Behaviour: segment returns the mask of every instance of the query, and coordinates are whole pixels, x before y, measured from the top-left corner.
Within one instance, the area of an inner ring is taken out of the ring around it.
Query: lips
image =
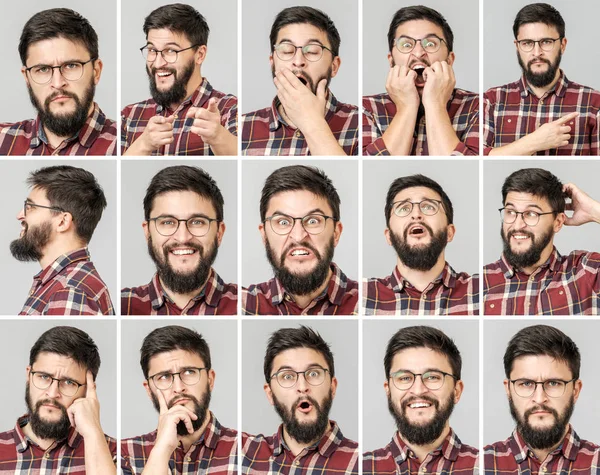
[[[308,257],[312,255],[311,251],[308,249],[304,247],[294,247],[289,251],[288,255],[292,257]]]
[[[415,84],[420,87],[424,85],[426,81],[425,68],[429,66],[429,65],[423,62],[413,62],[415,63],[411,64],[410,69],[411,69],[417,73],[417,76],[415,80]]]
[[[296,406],[296,409],[301,412],[306,414],[310,412],[314,406],[313,405],[308,399],[300,401]]]

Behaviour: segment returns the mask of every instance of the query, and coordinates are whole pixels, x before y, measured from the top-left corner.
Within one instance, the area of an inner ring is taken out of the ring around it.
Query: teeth
[[[308,251],[302,250],[294,250],[291,254],[292,256],[307,255],[309,254]]]
[[[182,250],[175,250],[171,251],[173,254],[178,255],[186,255],[193,254],[195,251],[191,249],[184,249]]]
[[[512,237],[518,240],[528,239],[529,237],[530,236],[523,235],[519,235],[513,234],[513,236]]]
[[[429,407],[432,405],[428,403],[414,403],[409,406],[412,408],[424,408]]]
[[[164,77],[169,76],[173,73],[169,72],[160,72],[158,73],[157,73],[159,77]]]

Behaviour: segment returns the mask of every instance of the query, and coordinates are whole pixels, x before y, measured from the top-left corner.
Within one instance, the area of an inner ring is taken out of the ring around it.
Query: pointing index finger
[[[93,378],[92,372],[88,369],[86,376],[86,386],[87,384],[86,398],[91,399],[97,399],[96,384]]]
[[[159,404],[159,410],[160,414],[165,414],[168,410],[168,405],[166,399],[166,398],[163,393],[164,392],[159,389],[157,389],[157,390],[159,394],[158,398]]]
[[[579,114],[579,112],[573,112],[563,116],[556,120],[556,122],[562,124],[567,122],[572,119],[576,118]]]

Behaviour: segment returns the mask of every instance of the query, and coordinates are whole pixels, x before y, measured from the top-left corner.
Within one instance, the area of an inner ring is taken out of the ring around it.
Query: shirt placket
[[[426,121],[425,117],[422,117],[419,122],[417,132],[417,137],[415,138],[414,151],[414,155],[419,156],[423,156],[421,155],[427,154],[426,131]]]
[[[53,475],[59,473],[58,471],[55,471],[55,464],[56,460],[52,457],[52,448],[45,451],[41,461],[40,468],[40,475]],[[60,462],[60,459],[57,461]]]
[[[531,315],[531,310],[537,310],[539,300],[540,302],[538,288],[539,290],[539,282],[538,277],[541,269],[538,269],[527,278],[526,293],[524,301],[524,315]]]

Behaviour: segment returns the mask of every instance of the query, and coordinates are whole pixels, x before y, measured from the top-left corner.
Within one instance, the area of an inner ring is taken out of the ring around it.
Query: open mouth
[[[306,248],[293,248],[289,253],[288,255],[293,258],[307,258],[311,256],[312,255],[311,251]]]
[[[415,80],[415,84],[418,86],[422,86],[424,85],[426,81],[426,76],[424,75],[425,67],[427,67],[423,64],[417,64],[411,67],[411,69],[417,73],[417,76]]]
[[[160,79],[164,79],[173,75],[173,72],[171,71],[160,70],[155,72],[155,76]]]
[[[411,236],[421,237],[427,234],[427,230],[424,226],[420,225],[413,225],[413,226],[409,228],[409,230],[408,234]]]
[[[517,241],[525,241],[531,238],[530,237],[528,234],[518,233],[512,233],[511,235],[511,239],[513,239]]]
[[[189,256],[194,254],[197,253],[197,250],[190,248],[177,248],[169,250],[169,253],[176,256]]]
[[[297,405],[297,409],[301,412],[305,413],[309,413],[311,411],[313,406],[309,401],[305,400],[303,401],[302,401]]]
[[[417,409],[428,408],[432,406],[432,404],[427,402],[415,402],[408,405],[408,407],[412,409]]]

